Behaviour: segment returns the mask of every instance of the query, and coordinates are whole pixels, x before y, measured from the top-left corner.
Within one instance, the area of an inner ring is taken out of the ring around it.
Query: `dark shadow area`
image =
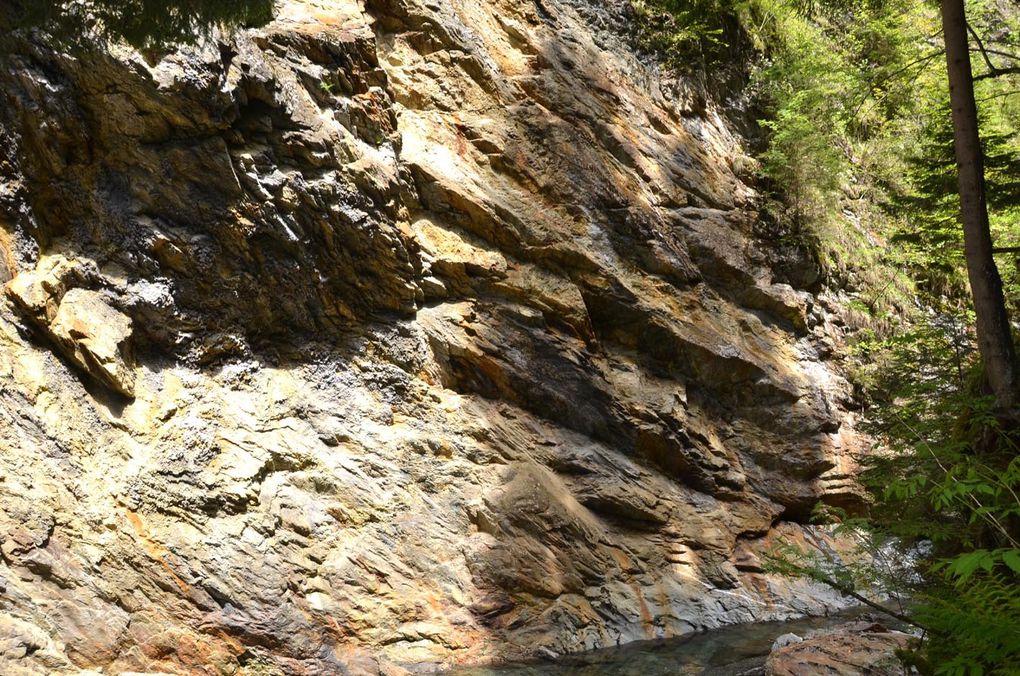
[[[374,89],[383,79],[371,41],[338,28],[318,34],[268,28],[269,37],[303,63],[300,80],[289,77],[293,65],[274,51],[224,38],[216,51],[204,49],[208,79],[194,77],[173,57],[159,64],[173,85],[163,87],[155,76],[93,44],[67,56],[40,32],[15,32],[0,36],[0,175],[13,188],[0,196],[0,230],[8,234],[0,245],[18,273],[35,268],[41,255],[57,254],[97,270],[79,285],[108,292],[117,310],[132,318],[134,351],[144,362],[166,355],[204,365],[265,349],[271,353],[355,326],[370,316],[405,316],[414,310],[415,264],[412,246],[395,225],[401,184],[376,178],[392,166],[347,167],[392,142],[393,124],[387,100]],[[254,5],[233,2],[205,15],[201,3],[179,7],[171,1],[168,16],[177,22],[240,21]],[[345,136],[367,128],[379,131],[371,142]],[[161,30],[158,18],[149,28]]]
[[[0,5],[0,27],[4,30],[39,29],[50,35],[56,43],[65,45],[80,44],[95,37],[124,41],[138,49],[159,49],[175,44],[192,43],[209,34],[215,28],[258,27],[272,20],[274,0],[87,0],[83,2],[68,2],[64,0],[11,0]]]

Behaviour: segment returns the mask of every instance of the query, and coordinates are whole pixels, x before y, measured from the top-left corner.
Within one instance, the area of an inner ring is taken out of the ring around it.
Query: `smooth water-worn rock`
[[[819,530],[802,525],[819,498],[847,506],[859,500],[852,455],[864,445],[854,428],[850,388],[835,363],[841,338],[837,308],[811,285],[817,276],[787,264],[801,255],[760,238],[757,192],[744,180],[747,153],[719,106],[691,83],[666,77],[629,49],[630,4],[622,0],[282,0],[271,24],[165,53],[142,55],[119,45],[63,53],[41,34],[0,36],[0,405],[0,654],[4,673],[120,672],[305,674],[396,673],[590,649],[735,623],[827,612],[845,603],[830,591],[764,574],[761,555],[780,537],[823,549],[839,546]]]
[[[831,674],[837,676],[856,676],[860,674],[869,674],[875,676],[897,676],[911,672],[903,664],[896,652],[907,650],[916,643],[916,637],[903,632],[892,630],[878,623],[865,621],[846,624],[812,633],[804,640],[778,647],[769,656],[765,666],[765,676],[812,676],[816,674]]]

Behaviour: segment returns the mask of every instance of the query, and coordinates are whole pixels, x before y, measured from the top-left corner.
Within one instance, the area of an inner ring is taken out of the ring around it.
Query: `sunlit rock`
[[[847,601],[811,583],[765,574],[762,554],[781,537],[819,548],[837,547],[825,531],[806,525],[819,499],[849,507],[859,500],[852,456],[868,443],[854,430],[852,391],[837,366],[843,338],[808,270],[797,276],[754,235],[760,197],[746,180],[747,153],[721,108],[690,82],[674,80],[630,51],[628,1],[281,0],[272,24],[145,56],[121,44],[68,55],[39,35],[0,35],[0,279],[7,281],[0,326],[0,672],[377,674],[572,652],[744,622],[831,612]]]

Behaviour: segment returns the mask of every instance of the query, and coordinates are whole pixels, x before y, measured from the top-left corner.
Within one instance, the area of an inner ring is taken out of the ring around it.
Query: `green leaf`
[[[1020,550],[1016,549],[1006,550],[1002,555],[1002,561],[1015,573],[1020,574]]]
[[[980,569],[990,571],[994,565],[994,558],[991,553],[983,549],[979,549],[958,556],[953,559],[951,559],[946,569],[946,573],[949,577],[956,578],[957,584],[961,584],[967,581],[975,573]]]

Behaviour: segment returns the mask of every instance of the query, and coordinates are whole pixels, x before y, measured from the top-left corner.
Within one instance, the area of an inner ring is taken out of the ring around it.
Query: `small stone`
[[[771,648],[772,652],[789,645],[802,642],[804,639],[796,634],[792,633],[785,633],[777,638],[774,642]]]

